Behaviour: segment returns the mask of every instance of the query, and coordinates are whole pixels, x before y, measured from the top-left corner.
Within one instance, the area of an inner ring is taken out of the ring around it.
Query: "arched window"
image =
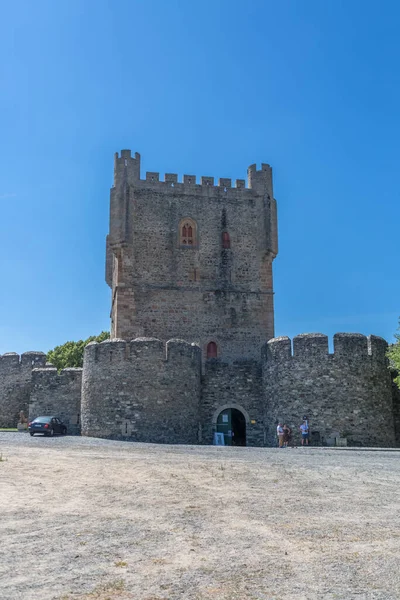
[[[187,218],[180,221],[179,230],[180,245],[183,246],[195,247],[197,244],[197,227],[195,221],[189,218]]]
[[[217,358],[217,344],[214,342],[212,341],[208,343],[207,348],[207,359],[213,358]]]
[[[230,240],[229,233],[227,232],[223,232],[222,235],[222,245],[223,249],[230,249]]]

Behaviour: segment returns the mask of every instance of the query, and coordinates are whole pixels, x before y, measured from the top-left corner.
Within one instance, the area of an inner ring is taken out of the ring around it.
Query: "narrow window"
[[[217,358],[217,347],[216,343],[212,341],[213,342],[209,342],[207,346],[207,359],[213,358]]]
[[[196,230],[197,232],[196,223],[191,219],[184,219],[180,222],[179,229],[179,236],[180,240],[179,241],[181,246],[188,246],[192,247],[196,246],[197,241],[196,238]]]
[[[189,271],[189,280],[192,281],[196,282],[200,281],[200,274],[199,269],[195,268],[193,270]]]
[[[227,232],[223,232],[222,235],[222,245],[224,249],[230,249],[230,240],[229,233]]]

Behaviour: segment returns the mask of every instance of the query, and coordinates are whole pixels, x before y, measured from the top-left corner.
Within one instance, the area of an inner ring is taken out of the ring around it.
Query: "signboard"
[[[214,435],[214,442],[213,440],[214,445],[220,445],[224,446],[225,444],[224,438],[224,434],[219,432],[215,432]]]

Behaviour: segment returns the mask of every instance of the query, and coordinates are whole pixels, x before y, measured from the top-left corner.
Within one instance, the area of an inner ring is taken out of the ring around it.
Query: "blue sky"
[[[400,6],[396,1],[342,0],[186,0],[108,0],[22,1],[0,5],[0,271],[3,291],[0,295],[0,352],[48,349],[67,340],[85,338],[109,327],[110,292],[104,281],[104,241],[108,225],[108,202],[113,170],[113,153],[125,147],[141,153],[143,171],[209,174],[219,177],[244,178],[248,164],[269,162],[274,168],[275,195],[278,201],[280,254],[275,262],[276,335],[318,331],[331,335],[337,331],[371,332],[391,340],[400,314],[399,186],[400,92]]]

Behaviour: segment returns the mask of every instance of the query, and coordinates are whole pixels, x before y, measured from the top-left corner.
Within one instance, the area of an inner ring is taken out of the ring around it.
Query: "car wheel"
[[[34,433],[32,432],[30,432],[30,436],[33,437],[34,435]]]

